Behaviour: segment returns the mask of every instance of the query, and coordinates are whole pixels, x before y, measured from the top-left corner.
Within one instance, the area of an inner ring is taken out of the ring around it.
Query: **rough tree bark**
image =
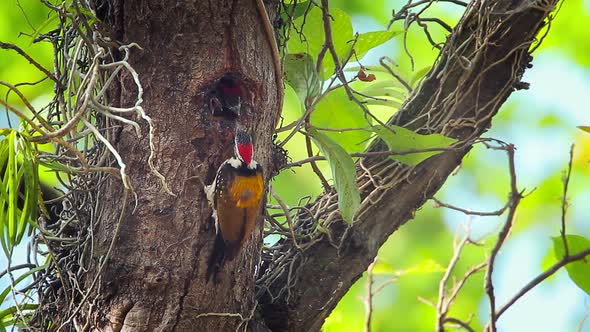
[[[254,311],[254,271],[259,259],[263,223],[257,223],[252,240],[246,243],[241,256],[225,266],[216,285],[206,282],[205,272],[215,232],[209,207],[197,176],[207,183],[211,183],[218,166],[233,154],[234,131],[237,122],[252,131],[255,141],[255,159],[269,170],[272,133],[280,113],[280,107],[271,47],[256,0],[170,2],[158,0],[118,0],[99,3],[99,15],[117,34],[119,41],[138,43],[144,51],[133,51],[130,62],[141,78],[144,91],[143,107],[156,125],[156,166],[166,178],[177,198],[167,194],[147,166],[149,147],[147,139],[137,140],[131,128],[125,127],[118,133],[114,144],[127,164],[137,201],[131,194],[122,222],[119,234],[100,282],[100,299],[91,314],[98,329],[105,331],[219,331],[234,330],[245,322],[237,316],[202,315],[208,313],[236,313],[247,319]],[[250,93],[244,113],[238,120],[214,117],[205,105],[203,93],[207,85],[227,73],[233,73],[242,77]],[[102,193],[104,209],[95,238],[95,268],[108,249],[116,228],[122,206],[123,190],[119,179],[111,179]],[[127,90],[133,85],[130,77],[122,77],[118,91],[111,91],[111,102],[116,106],[134,104],[138,92]]]
[[[232,331],[243,322],[239,316],[202,315],[208,313],[238,313],[247,320],[254,311],[254,269],[259,260],[262,225],[258,225],[252,240],[246,245],[243,256],[227,266],[219,284],[214,286],[205,282],[206,263],[214,236],[209,209],[196,175],[210,183],[218,164],[231,155],[232,131],[236,121],[214,118],[203,107],[203,87],[227,72],[237,72],[245,78],[252,93],[250,112],[238,120],[256,133],[256,157],[263,166],[269,167],[272,132],[280,112],[271,50],[254,0],[166,2],[157,0],[110,0],[103,18],[124,42],[136,42],[144,49],[134,53],[130,61],[141,77],[144,88],[144,107],[157,126],[157,167],[165,175],[177,197],[167,195],[147,167],[148,139],[136,140],[129,127],[118,133],[116,146],[127,163],[137,197],[130,199],[112,255],[100,284],[101,296],[92,313],[97,326],[104,331]],[[460,23],[449,38],[442,55],[423,83],[390,123],[426,132],[441,132],[464,141],[477,137],[489,126],[492,117],[519,81],[520,70],[529,62],[527,50],[549,12],[520,6],[528,1],[502,0],[478,0],[472,2]],[[331,231],[336,239],[346,233],[345,246],[338,250],[325,239],[306,252],[307,262],[301,269],[289,303],[285,298],[270,304],[264,294],[259,300],[258,312],[250,326],[266,325],[275,330],[307,331],[319,330],[326,316],[373,259],[382,243],[439,189],[470,148],[470,144],[434,157],[412,169],[395,164],[386,158],[365,158],[365,165],[389,171],[379,189],[369,184],[363,191],[363,198],[377,191],[380,198],[359,213],[356,223],[347,231],[344,223],[332,223]],[[105,254],[116,227],[123,194],[119,180],[111,180],[103,192],[105,210],[95,240],[95,252]],[[135,93],[126,89],[129,77],[123,77],[119,91],[113,91],[114,106],[134,103]],[[368,150],[379,151],[386,148],[382,142],[375,142]],[[270,286],[271,290],[286,287],[283,279]],[[369,181],[359,170],[359,185]],[[331,194],[326,194],[317,201],[329,199]]]

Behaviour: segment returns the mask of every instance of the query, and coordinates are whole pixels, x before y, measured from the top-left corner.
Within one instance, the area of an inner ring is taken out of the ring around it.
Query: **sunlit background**
[[[513,93],[494,120],[491,130],[484,135],[515,144],[518,186],[530,193],[520,204],[513,233],[498,257],[494,277],[498,305],[502,305],[529,281],[555,261],[551,238],[559,235],[561,212],[562,178],[568,162],[571,143],[576,145],[569,195],[570,207],[567,216],[569,233],[590,236],[590,134],[578,130],[575,126],[590,125],[590,28],[590,1],[567,0],[553,22],[548,36],[534,55],[533,68],[526,71],[523,81],[530,82],[530,89]],[[468,226],[471,230],[471,239],[483,242],[483,246],[468,246],[461,257],[457,270],[457,277],[486,258],[505,217],[470,217],[454,211],[435,207],[428,201],[418,212],[415,218],[390,237],[379,253],[375,274],[376,285],[400,275],[374,297],[373,331],[427,331],[435,328],[436,311],[428,302],[436,302],[442,272],[436,266],[446,267],[453,253],[453,240],[463,235]],[[590,298],[569,279],[566,271],[562,270],[526,295],[501,317],[499,331],[590,331],[590,323],[582,324],[590,311]],[[467,156],[462,166],[435,197],[447,203],[478,211],[494,211],[505,205],[509,191],[508,163],[504,153],[487,149],[480,144]],[[0,1],[0,41],[16,43],[47,68],[52,68],[52,49],[47,45],[31,44],[31,38],[20,34],[33,35],[47,23],[47,11],[34,0],[20,0],[21,9],[14,0]],[[331,7],[341,9],[351,15],[355,31],[362,32],[385,29],[393,10],[405,3],[401,1],[331,0]],[[363,331],[365,324],[365,304],[367,281],[365,276],[358,280],[325,323],[324,331]],[[453,305],[449,315],[471,322],[478,331],[488,322],[489,305],[483,289],[483,274],[479,273],[469,281]],[[318,194],[321,188],[310,169],[304,167],[280,174],[272,185],[288,204],[296,204],[301,196]],[[12,51],[0,50],[0,80],[14,83],[39,81],[44,75]],[[396,70],[408,77],[413,76],[410,62],[401,45],[400,38],[370,52],[362,61],[363,66],[375,64],[381,56],[387,55],[399,64]],[[416,71],[432,64],[437,54],[418,28],[409,32],[409,49],[414,58]],[[43,105],[52,91],[51,81],[19,88],[37,105]],[[428,12],[454,25],[462,13],[461,8],[440,2]],[[301,115],[301,107],[293,91],[288,90],[284,114],[285,124]],[[293,159],[306,157],[301,142],[295,139],[287,145]],[[436,41],[444,41],[443,31],[432,27]],[[0,114],[0,128],[9,125],[3,110]],[[334,112],[335,122],[346,117],[335,107]],[[0,288],[6,287],[7,280],[1,279]],[[0,89],[1,96],[6,97],[6,89]],[[18,105],[13,95],[8,99]],[[3,260],[0,270],[8,263]],[[12,117],[12,126],[18,123]]]

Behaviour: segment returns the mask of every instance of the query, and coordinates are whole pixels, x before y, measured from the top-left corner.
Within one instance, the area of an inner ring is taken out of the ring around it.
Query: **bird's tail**
[[[218,232],[215,239],[213,249],[211,255],[209,259],[206,278],[207,278],[207,282],[213,280],[214,284],[218,282],[217,278],[217,274],[223,265],[225,258],[225,244],[220,232]]]

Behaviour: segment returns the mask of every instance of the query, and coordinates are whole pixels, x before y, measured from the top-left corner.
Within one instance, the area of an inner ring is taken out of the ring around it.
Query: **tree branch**
[[[320,220],[322,231],[321,236],[300,244],[306,250],[301,254],[289,239],[280,240],[271,255],[273,262],[283,259],[290,262],[286,265],[262,264],[258,295],[261,312],[267,326],[273,330],[316,331],[320,329],[325,319],[354,282],[359,278],[373,260],[379,248],[392,233],[414,216],[415,211],[435,194],[470,149],[469,144],[463,148],[450,150],[428,159],[415,167],[402,165],[383,155],[362,158],[363,168],[357,167],[357,179],[363,201],[352,226],[344,223],[337,211],[333,193],[325,193],[306,207],[314,216],[304,213],[297,215],[297,233],[309,235],[309,219]],[[419,87],[389,123],[408,128],[421,133],[440,133],[466,142],[478,137],[488,129],[492,118],[514,89],[530,59],[528,51],[549,13],[549,9],[527,8],[522,1],[497,0],[478,0],[470,3],[462,19],[447,40],[438,60]],[[377,139],[366,152],[387,151],[387,144]]]

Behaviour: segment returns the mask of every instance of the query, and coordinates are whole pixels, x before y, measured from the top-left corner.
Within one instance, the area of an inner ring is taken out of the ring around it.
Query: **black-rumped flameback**
[[[209,263],[207,274],[207,278],[215,277],[216,273],[226,260],[233,260],[239,252],[245,241],[249,239],[256,221],[259,217],[261,200],[264,189],[263,171],[261,166],[253,159],[254,148],[250,134],[238,128],[235,138],[235,156],[223,162],[216,174],[214,182],[206,188],[207,197],[213,208],[213,217],[215,221],[217,235]]]

